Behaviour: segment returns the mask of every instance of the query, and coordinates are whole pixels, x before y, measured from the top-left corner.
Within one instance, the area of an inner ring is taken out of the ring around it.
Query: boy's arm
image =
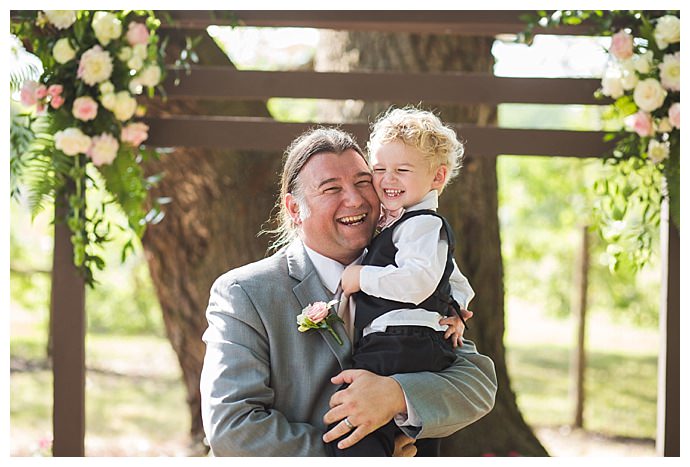
[[[394,244],[398,250],[395,259],[397,265],[391,265],[383,267],[366,265],[361,267],[359,275],[359,281],[360,289],[369,295],[397,301],[417,304],[422,302],[434,292],[443,274],[447,258],[448,246],[445,236],[441,237],[442,221],[434,216],[419,216],[408,220],[396,228],[393,237]]]

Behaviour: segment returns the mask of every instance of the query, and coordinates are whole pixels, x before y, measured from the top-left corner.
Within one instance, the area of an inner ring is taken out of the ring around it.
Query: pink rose
[[[148,137],[148,133],[149,126],[144,123],[138,122],[136,123],[131,123],[122,128],[121,135],[121,140],[130,144],[135,147],[137,147],[143,143]]]
[[[672,126],[680,130],[680,103],[676,102],[670,106],[668,114],[669,120]]]
[[[48,95],[49,95],[53,98],[60,95],[63,91],[63,86],[58,84],[53,84],[48,87],[47,91]]]
[[[41,84],[36,88],[35,95],[37,99],[42,99],[46,97],[47,95],[47,88],[45,85]]]
[[[52,97],[50,101],[50,105],[53,109],[57,109],[63,105],[64,103],[64,99],[61,95],[57,95],[53,97]]]
[[[654,132],[652,119],[651,114],[640,110],[636,113],[627,117],[625,120],[625,124],[636,132],[641,137],[653,136]]]
[[[133,46],[139,44],[147,44],[149,37],[149,33],[147,28],[144,24],[136,22],[129,23],[128,31],[126,34],[126,38],[129,44]]]
[[[329,312],[329,308],[327,303],[323,302],[316,302],[311,305],[305,310],[305,314],[307,318],[314,323],[317,324],[327,317]]]
[[[36,91],[39,85],[40,84],[34,81],[29,80],[25,81],[20,91],[20,99],[23,105],[28,106],[34,105],[37,101],[36,96]]]
[[[72,113],[74,117],[80,120],[84,121],[88,121],[93,119],[96,117],[98,109],[98,105],[95,100],[88,96],[83,96],[76,99],[73,104]]]
[[[610,48],[610,53],[620,60],[624,60],[632,57],[633,53],[633,36],[622,30],[612,36],[612,40]]]

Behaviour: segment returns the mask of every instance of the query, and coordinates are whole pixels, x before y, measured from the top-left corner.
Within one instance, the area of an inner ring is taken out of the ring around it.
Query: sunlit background
[[[624,268],[612,276],[605,245],[595,239],[592,248],[587,348],[589,357],[586,417],[587,429],[595,434],[584,452],[562,440],[572,419],[568,396],[568,364],[575,331],[570,312],[573,272],[581,231],[591,211],[591,183],[601,170],[601,162],[505,155],[498,158],[499,210],[506,296],[506,346],[510,374],[522,413],[548,449],[559,455],[613,454],[620,455],[653,455],[656,424],[656,386],[660,273],[658,255],[640,272]],[[87,455],[184,455],[189,421],[177,360],[165,336],[161,315],[139,244],[136,253],[123,264],[95,274],[101,286],[87,290],[87,449]],[[51,438],[52,378],[45,358],[52,247],[51,208],[32,220],[25,202],[11,202],[11,455],[41,454],[46,440]],[[531,47],[497,40],[494,45],[495,75],[517,77],[600,77],[606,64],[608,40],[583,37],[537,36]],[[211,27],[207,29],[239,69],[274,70],[310,69],[319,39],[319,30],[294,28]],[[502,104],[498,109],[500,127],[602,130],[601,110],[596,106],[573,106]],[[316,99],[269,99],[268,107],[276,120],[309,121],[315,119]],[[17,43],[10,68],[24,66],[30,60]],[[636,438],[639,442],[625,445],[603,444],[603,436]],[[117,265],[121,242],[104,254],[107,264]],[[141,362],[140,352],[156,356],[156,361]]]

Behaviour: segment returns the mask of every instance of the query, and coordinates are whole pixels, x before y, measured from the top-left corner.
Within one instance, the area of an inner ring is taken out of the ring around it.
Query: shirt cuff
[[[405,427],[421,429],[422,425],[422,421],[418,414],[404,392],[403,393],[407,409],[407,414],[403,413],[397,414],[394,418],[395,423],[399,427]]]

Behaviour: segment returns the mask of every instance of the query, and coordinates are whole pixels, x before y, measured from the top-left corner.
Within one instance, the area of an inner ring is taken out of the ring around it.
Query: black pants
[[[441,371],[451,365],[456,357],[451,344],[443,337],[444,332],[421,326],[389,326],[385,332],[379,332],[366,335],[359,341],[353,355],[353,368],[368,370],[382,376],[388,376],[394,374],[427,371],[436,372]],[[348,457],[391,457],[393,452],[395,436],[401,432],[394,421],[390,422],[370,434],[353,446],[342,450],[336,447],[338,440],[331,442],[335,456]],[[440,439],[422,439],[415,442],[418,457],[433,456],[440,456]],[[341,438],[347,437],[349,433]]]

